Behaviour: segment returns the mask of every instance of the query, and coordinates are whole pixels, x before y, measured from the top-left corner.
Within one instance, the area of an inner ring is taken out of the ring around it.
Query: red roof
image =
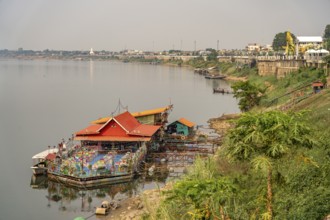
[[[54,153],[50,153],[46,156],[46,160],[54,161],[56,157],[56,154]]]
[[[160,127],[161,126],[146,125],[142,124],[136,119],[128,112],[123,112],[125,113],[120,114],[115,117],[108,120],[105,124],[101,124],[91,125],[77,132],[76,135],[75,140],[89,140],[112,141],[136,141],[141,140],[141,137],[149,137],[149,141],[151,136],[155,134]]]
[[[151,136],[155,133],[156,133],[160,126],[154,126],[142,124],[139,125],[139,126],[129,132],[129,135],[140,136]]]
[[[128,111],[127,111],[123,113],[114,117],[115,121],[117,121],[126,131],[130,131],[139,126],[140,124],[137,120],[137,119],[132,116]]]
[[[321,82],[313,82],[312,85],[314,87],[321,87],[325,85]]]
[[[91,136],[77,136],[73,139],[77,140],[81,140],[96,141],[112,141],[125,142],[129,142],[146,141],[150,141],[151,139],[151,137],[146,137],[130,136],[126,137],[118,136],[98,136],[95,135]]]
[[[76,131],[76,135],[83,135],[92,134],[96,134],[100,133],[97,131],[103,126],[101,125],[91,125],[87,127],[77,132]]]

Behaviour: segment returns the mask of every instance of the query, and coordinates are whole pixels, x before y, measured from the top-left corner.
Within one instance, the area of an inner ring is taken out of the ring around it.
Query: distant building
[[[329,51],[324,49],[320,49],[316,50],[312,49],[308,49],[304,54],[304,58],[306,61],[307,66],[309,66],[320,67],[324,65],[324,63],[323,58],[328,55],[329,55]]]
[[[93,52],[93,48],[91,48],[89,54],[91,55],[95,55],[94,50]]]
[[[311,49],[319,49],[322,47],[323,41],[322,37],[320,36],[297,36],[296,41],[296,55],[303,54],[308,50]]]
[[[255,43],[251,43],[246,46],[246,50],[249,52],[259,52],[261,48],[261,46],[259,44]]]
[[[259,50],[267,52],[272,51],[273,51],[272,45],[268,45],[270,44],[262,46],[261,45],[261,49]]]

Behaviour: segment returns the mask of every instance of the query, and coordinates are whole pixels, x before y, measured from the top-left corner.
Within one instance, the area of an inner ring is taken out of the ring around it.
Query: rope
[[[112,118],[117,111],[119,115],[119,112],[120,114],[121,108],[127,110],[128,110],[128,106],[123,106],[123,105],[120,100],[120,98],[118,104],[116,108],[112,113],[111,111]]]
[[[95,213],[85,218],[86,220],[94,216],[95,214]]]

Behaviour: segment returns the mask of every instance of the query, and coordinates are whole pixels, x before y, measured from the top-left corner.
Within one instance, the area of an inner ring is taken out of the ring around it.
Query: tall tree
[[[249,161],[255,168],[264,170],[267,175],[267,211],[264,215],[269,219],[273,219],[273,207],[272,202],[273,198],[272,183],[273,164],[279,159],[285,155],[291,153],[295,148],[306,147],[312,147],[315,143],[313,140],[311,130],[303,120],[304,114],[300,112],[296,113],[288,113],[277,111],[271,111],[259,114],[255,113],[244,113],[239,119],[235,121],[235,127],[228,132],[226,143],[226,153],[228,157],[236,160]]]
[[[239,98],[239,107],[241,111],[245,112],[249,110],[253,107],[259,105],[261,98],[265,92],[267,88],[261,88],[254,84],[249,81],[240,81],[235,83],[231,86],[233,90],[235,98]]]
[[[325,28],[325,29],[324,33],[323,38],[327,38],[326,39],[330,38],[330,24],[328,24]]]
[[[324,44],[325,48],[329,50],[330,48],[330,24],[328,24],[325,28],[324,34],[323,36],[324,40]]]
[[[207,57],[207,60],[210,61],[217,61],[217,58],[218,54],[216,50],[211,48],[205,48],[207,49],[205,50],[210,52]]]
[[[280,51],[284,50],[285,46],[286,48],[287,43],[286,39],[287,31],[284,32],[278,33],[277,33],[274,38],[273,41],[272,46],[274,51]],[[293,39],[294,42],[296,40],[296,36],[295,35],[291,33],[291,35]]]

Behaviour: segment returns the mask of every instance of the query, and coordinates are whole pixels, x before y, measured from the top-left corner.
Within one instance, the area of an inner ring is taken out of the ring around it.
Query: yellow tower
[[[286,34],[286,41],[285,54],[288,55],[294,55],[295,51],[295,45],[292,37],[290,31],[287,31]]]

